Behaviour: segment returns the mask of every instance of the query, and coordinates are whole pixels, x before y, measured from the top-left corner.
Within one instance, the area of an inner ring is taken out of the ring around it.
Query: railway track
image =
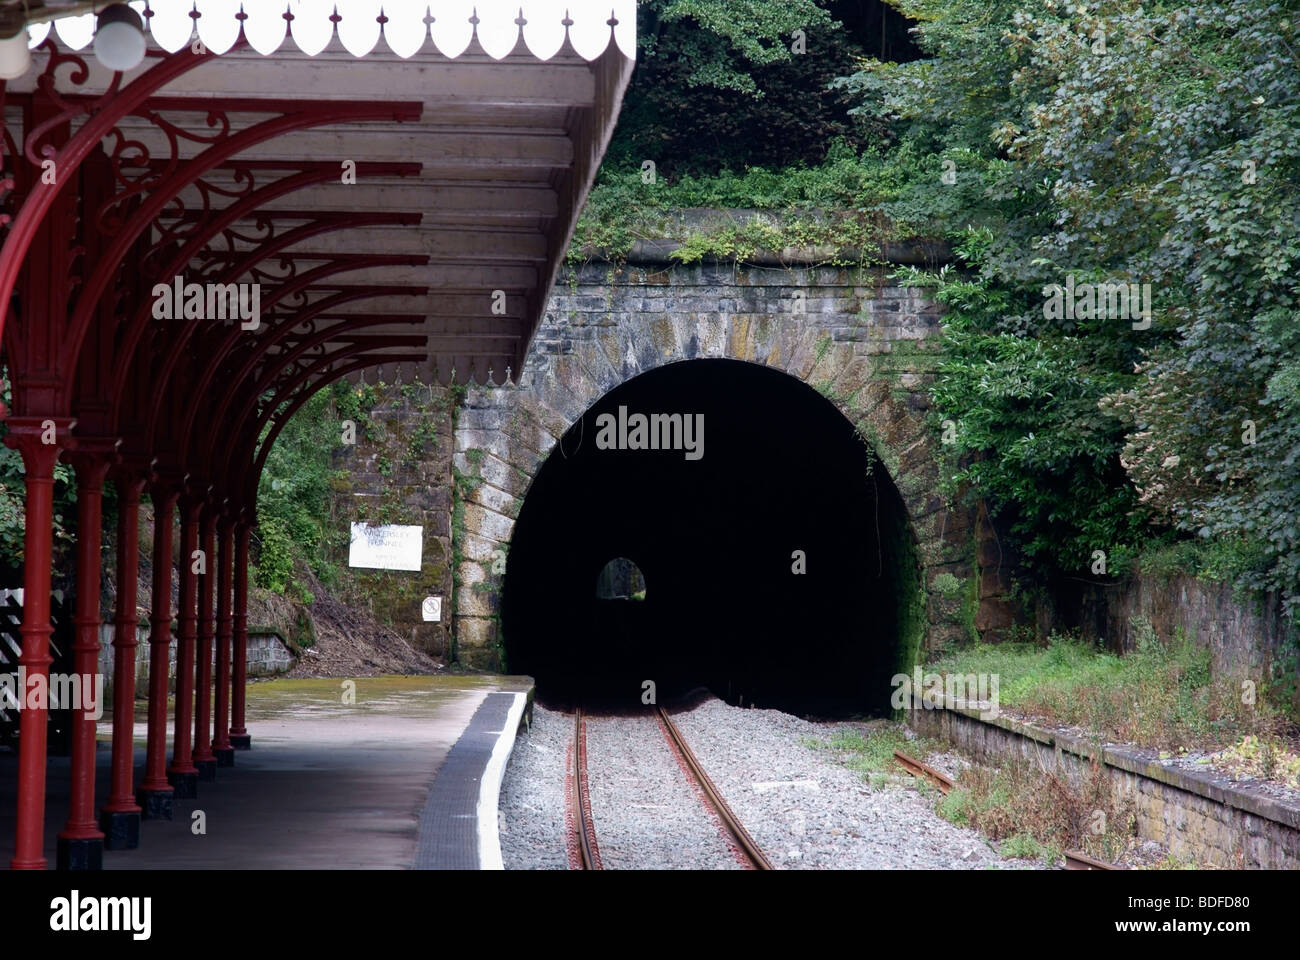
[[[942,793],[946,795],[950,792],[954,785],[954,781],[946,775],[930,766],[898,750],[894,750],[894,759],[909,773],[915,777],[927,780],[939,788]]]
[[[770,870],[774,867],[732,811],[690,748],[680,730],[662,707],[655,707],[655,716],[664,735],[698,793],[723,827],[751,869]],[[575,737],[570,774],[568,825],[571,838],[571,849],[576,849],[576,856],[570,855],[570,865],[576,869],[602,869],[591,810],[587,776],[586,717],[580,708],[575,713]]]
[[[573,766],[570,795],[571,807],[569,827],[574,836],[578,854],[576,867],[585,870],[602,869],[590,807],[587,773],[585,718],[580,708],[575,710],[576,725],[573,755]]]
[[[1067,850],[1063,853],[1066,870],[1114,870],[1123,868],[1111,863],[1094,858],[1084,852]]]

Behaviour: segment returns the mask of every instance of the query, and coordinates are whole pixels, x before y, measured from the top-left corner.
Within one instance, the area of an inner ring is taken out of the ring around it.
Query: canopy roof
[[[243,34],[252,49],[267,56],[281,49],[287,39],[303,53],[316,56],[334,40],[357,58],[376,50],[381,39],[398,57],[417,55],[429,38],[441,55],[453,59],[466,51],[474,40],[490,56],[499,60],[515,52],[519,39],[536,58],[546,60],[561,52],[567,38],[575,53],[590,61],[604,53],[611,41],[610,21],[614,19],[612,40],[627,58],[635,59],[635,0],[513,0],[509,2],[446,0],[431,3],[414,0],[232,0],[162,0],[152,4],[139,0],[127,4],[144,17],[154,45],[169,53],[190,45],[195,28],[205,46],[219,54],[227,52]],[[37,46],[54,30],[60,42],[70,50],[81,50],[93,41],[96,11],[108,5],[80,0],[29,0],[27,6],[31,46]]]
[[[16,289],[3,335],[16,416],[69,416],[79,435],[122,439],[122,449],[221,482],[227,444],[252,458],[227,482],[250,495],[275,426],[328,381],[376,368],[383,379],[499,382],[520,368],[615,120],[632,66],[635,15],[633,4],[295,2],[242,4],[225,0],[171,3],[136,4],[149,26],[150,52],[138,69],[115,75],[89,54],[95,20],[89,14],[30,25],[34,66],[3,91],[9,226],[0,255],[0,297]],[[158,290],[190,283],[258,285],[261,321],[253,328],[232,316],[160,319]],[[32,16],[49,16],[57,7],[29,3]],[[49,290],[52,276],[72,278],[66,289]]]

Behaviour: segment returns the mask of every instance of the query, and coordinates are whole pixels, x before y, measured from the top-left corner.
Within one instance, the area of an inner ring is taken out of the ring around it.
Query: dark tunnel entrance
[[[633,706],[642,702],[643,683],[652,680],[660,702],[702,685],[730,702],[828,718],[888,713],[891,678],[909,652],[910,614],[918,580],[914,546],[902,501],[886,471],[847,420],[827,399],[797,379],[769,368],[737,361],[708,359],[672,364],[641,375],[612,390],[575,423],[544,463],[525,498],[510,546],[502,599],[502,629],[509,670],[534,675],[543,701]],[[642,579],[619,591],[607,587],[615,559]],[[641,449],[651,438],[678,442],[679,449]],[[679,424],[649,414],[682,414]]]

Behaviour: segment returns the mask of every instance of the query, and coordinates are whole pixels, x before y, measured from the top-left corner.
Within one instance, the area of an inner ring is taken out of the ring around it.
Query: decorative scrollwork
[[[166,139],[166,152],[158,159],[143,140],[128,137],[118,126],[112,130],[113,144],[109,157],[116,192],[96,212],[96,220],[106,234],[115,233],[125,225],[133,199],[147,194],[167,181],[181,167],[181,142],[210,146],[230,136],[231,121],[224,111],[208,109],[205,114],[208,133],[188,129],[147,105],[129,114],[145,120]],[[197,217],[186,217],[184,203],[175,197],[168,203],[169,210],[155,218],[154,225],[160,237],[155,247],[162,247],[188,236],[200,228],[203,218],[212,208],[211,196],[215,194],[235,198],[245,196],[253,187],[250,171],[237,170],[234,178],[239,187],[233,191],[199,179],[193,186],[200,192],[201,208]],[[170,212],[172,207],[182,215],[177,216]]]
[[[113,140],[111,149],[107,151],[114,185],[114,194],[94,212],[94,221],[102,234],[115,234],[124,225],[129,201],[158,183],[160,178],[147,146],[141,141],[126,137],[116,126],[109,135]],[[141,171],[133,176],[126,171]]]
[[[7,227],[12,220],[12,214],[10,206],[16,183],[9,164],[17,155],[17,147],[7,126],[4,126],[0,138],[0,227]],[[3,118],[7,86],[5,81],[0,80],[0,119]]]
[[[45,68],[37,80],[37,89],[59,108],[59,113],[37,125],[27,134],[24,144],[24,153],[28,161],[38,167],[44,159],[57,157],[58,148],[43,140],[52,131],[76,117],[95,113],[119,91],[122,74],[116,71],[107,89],[97,97],[86,100],[69,100],[59,92],[56,72],[60,68],[71,64],[73,71],[68,77],[68,82],[75,87],[84,86],[90,77],[90,71],[85,59],[75,54],[61,51],[51,38],[47,38],[38,49],[49,54]]]
[[[287,281],[294,279],[298,273],[298,261],[292,255],[282,255],[253,267],[249,274],[253,282],[275,284],[282,284]]]
[[[273,213],[259,211],[253,222],[251,233],[247,228],[242,229],[238,226],[233,224],[226,228],[226,232],[235,240],[251,244],[261,244],[272,238],[275,234],[275,221]]]

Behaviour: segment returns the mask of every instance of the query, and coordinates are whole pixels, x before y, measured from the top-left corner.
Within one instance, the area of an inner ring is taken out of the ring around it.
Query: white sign
[[[371,525],[353,522],[351,526],[351,539],[349,557],[349,567],[415,571],[419,571],[421,567],[422,543],[422,527],[401,525]]]
[[[441,608],[442,598],[431,596],[425,598],[422,603],[421,611],[423,620],[427,622],[439,622],[441,617]]]

